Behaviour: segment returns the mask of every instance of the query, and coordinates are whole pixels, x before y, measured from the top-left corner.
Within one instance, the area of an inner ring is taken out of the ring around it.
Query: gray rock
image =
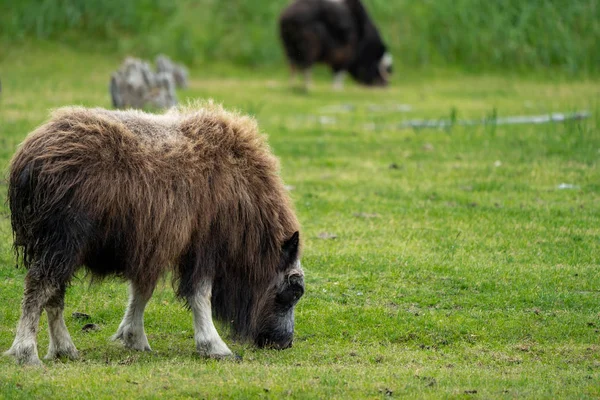
[[[187,88],[188,84],[188,71],[186,67],[180,64],[175,63],[165,55],[161,54],[156,57],[156,68],[158,73],[162,72],[172,74],[173,77],[178,88]]]
[[[117,71],[112,74],[110,84],[110,91],[114,108],[143,108],[147,106],[158,108],[168,108],[177,104],[177,100],[175,90],[175,80],[172,73],[162,72],[154,73],[147,62],[136,58],[128,57]]]

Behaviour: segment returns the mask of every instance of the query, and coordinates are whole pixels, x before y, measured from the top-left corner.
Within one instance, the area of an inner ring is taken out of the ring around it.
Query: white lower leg
[[[334,76],[333,82],[333,86],[334,90],[339,90],[343,89],[343,83],[346,75],[345,71],[338,71]]]
[[[136,288],[134,284],[130,284],[129,290],[130,294],[128,306],[123,319],[116,333],[112,338],[114,340],[120,339],[126,347],[142,351],[151,351],[144,329],[144,320],[143,322],[144,311],[150,296],[144,295]]]
[[[312,78],[311,69],[305,69],[303,72],[304,78],[304,82],[305,90],[307,91],[311,89],[312,83]]]
[[[214,325],[212,317],[211,300],[211,283],[203,283],[195,295],[191,296],[188,300],[190,306],[193,314],[196,346],[201,355],[211,357],[224,357],[232,355],[231,351],[221,338],[218,333]]]
[[[37,339],[36,339],[39,323],[40,313],[28,313],[24,311],[19,321],[15,338],[10,349],[4,353],[5,356],[14,356],[19,364],[34,365],[41,365],[41,361],[39,359],[37,348]]]
[[[63,310],[58,307],[46,307],[47,317],[48,315],[49,334],[50,340],[48,352],[45,359],[51,359],[63,356],[72,359],[76,359],[78,355],[77,349],[73,343],[63,318]]]
[[[34,279],[29,272],[25,280],[24,297],[22,303],[22,313],[17,328],[15,339],[10,349],[4,353],[4,355],[13,356],[20,364],[35,365],[42,365],[38,355],[37,346],[37,335],[40,317],[44,306],[48,300],[59,293],[59,288],[42,280]]]

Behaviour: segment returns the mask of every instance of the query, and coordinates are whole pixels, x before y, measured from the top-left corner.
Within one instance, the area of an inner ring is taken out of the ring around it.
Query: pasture
[[[11,398],[374,398],[600,398],[600,84],[597,79],[531,75],[466,74],[447,70],[397,70],[389,89],[366,89],[347,81],[344,91],[332,92],[328,73],[318,69],[311,93],[290,89],[284,68],[254,70],[225,64],[191,69],[190,88],[178,92],[180,101],[212,98],[226,107],[254,115],[278,158],[303,228],[306,293],[296,307],[296,337],[293,348],[283,351],[261,350],[232,342],[232,350],[243,357],[242,362],[206,360],[195,355],[191,314],[175,297],[168,280],[160,284],[146,311],[145,326],[153,353],[138,353],[108,340],[118,327],[127,299],[127,285],[115,279],[93,286],[82,272],[67,292],[65,313],[67,325],[81,356],[78,361],[45,362],[44,369],[22,368],[6,357],[0,357],[0,398]],[[48,118],[48,109],[71,104],[110,107],[108,77],[121,61],[120,56],[72,50],[57,44],[40,43],[6,50],[0,63],[0,169],[5,177],[11,153],[28,132]],[[25,269],[15,267],[6,199],[5,179],[0,189],[0,352],[10,348],[20,310]],[[406,129],[398,126],[407,119],[494,120],[494,116],[529,115],[589,110],[588,119],[551,124],[453,126],[442,129]],[[38,335],[40,356],[45,354],[49,342],[45,315]],[[86,313],[90,318],[74,318],[73,313]]]

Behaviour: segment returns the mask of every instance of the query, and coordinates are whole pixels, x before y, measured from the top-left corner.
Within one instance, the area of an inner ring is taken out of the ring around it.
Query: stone
[[[173,61],[163,54],[157,56],[155,61],[156,65],[156,69],[158,73],[168,73],[172,75],[178,88],[187,88],[188,84],[188,70],[184,65],[175,63]]]
[[[112,73],[110,84],[110,90],[113,106],[116,108],[143,108],[147,107],[158,108],[167,108],[177,105],[177,100],[175,90],[175,80],[172,73],[164,72],[153,72],[148,62],[132,57],[127,57],[117,72]]]

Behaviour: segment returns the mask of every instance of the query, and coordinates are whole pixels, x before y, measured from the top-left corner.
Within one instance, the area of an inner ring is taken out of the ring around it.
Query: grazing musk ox
[[[392,58],[381,38],[377,29],[360,0],[295,0],[282,13],[279,21],[280,35],[294,76],[297,68],[304,72],[306,89],[310,84],[310,69],[313,64],[321,62],[330,66],[335,75],[334,88],[341,88],[343,76],[346,70],[357,82],[368,85],[387,85],[392,69]]]
[[[143,312],[159,278],[168,271],[172,271],[177,294],[187,302],[193,314],[196,349],[204,356],[221,357],[233,355],[214,327],[212,315],[231,324],[234,333],[260,347],[288,348],[292,344],[295,305],[304,291],[304,275],[299,260],[299,225],[278,172],[278,163],[252,119],[232,114],[210,104],[202,108],[174,109],[163,115],[152,115],[137,111],[110,111],[101,109],[63,108],[54,113],[51,120],[31,133],[21,145],[11,161],[8,196],[16,251],[27,269],[22,310],[14,342],[6,354],[25,364],[39,364],[36,333],[41,312],[45,309],[48,317],[50,340],[47,358],[63,356],[76,359],[77,351],[69,335],[63,317],[65,289],[78,268],[83,265],[95,276],[119,275],[130,282],[129,304],[114,339],[121,339],[128,348],[150,350],[143,326]]]

